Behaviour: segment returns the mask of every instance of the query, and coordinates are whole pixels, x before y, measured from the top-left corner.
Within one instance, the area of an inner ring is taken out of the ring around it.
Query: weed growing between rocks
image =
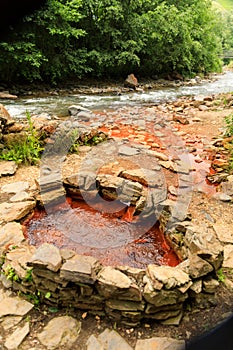
[[[231,114],[225,117],[226,129],[225,135],[228,137],[227,142],[226,148],[229,150],[230,157],[229,158],[229,172],[232,173],[233,173],[233,113],[231,113]]]
[[[42,141],[41,141],[39,136],[33,125],[30,114],[26,111],[26,116],[28,123],[28,129],[24,137],[19,138],[15,138],[10,141],[6,144],[6,148],[0,151],[0,159],[6,160],[13,161],[27,165],[33,165],[37,164],[39,160],[44,149],[42,145]]]

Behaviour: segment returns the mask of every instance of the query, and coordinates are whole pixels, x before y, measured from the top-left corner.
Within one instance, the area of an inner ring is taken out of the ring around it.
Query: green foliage
[[[32,282],[33,281],[32,274],[33,269],[31,268],[32,269],[28,269],[25,276],[25,281],[28,282]]]
[[[217,272],[218,281],[224,283],[226,278],[226,277],[221,267]]]
[[[19,277],[16,273],[13,267],[10,266],[12,265],[7,265],[4,271],[4,273],[8,280],[16,281],[16,282],[20,280]]]
[[[232,140],[233,134],[233,113],[231,113],[231,114],[225,117],[226,127],[225,135],[230,138],[230,139],[227,145],[227,148],[229,152],[229,164],[228,171],[231,173],[233,173],[233,138]]]
[[[12,160],[18,163],[28,164],[32,165],[38,162],[44,149],[41,142],[39,137],[33,126],[30,114],[27,111],[26,115],[29,125],[28,130],[25,136],[21,138],[17,138],[11,141],[6,145],[6,149],[1,150],[0,155],[0,159],[8,160]]]
[[[212,2],[208,0],[169,0],[165,1],[157,0],[111,0],[87,0],[47,0],[46,6],[32,15],[26,17],[19,28],[12,28],[7,41],[0,43],[0,79],[7,82],[19,80],[31,82],[41,80],[54,84],[62,80],[82,78],[87,76],[96,77],[121,77],[133,72],[139,75],[149,76],[167,74],[175,71],[185,76],[191,76],[197,73],[204,73],[221,70],[221,62],[219,58],[222,42],[229,46],[230,35],[223,40],[222,34],[223,26],[212,8]]]
[[[231,114],[225,117],[226,127],[226,136],[233,136],[233,113],[231,113]]]

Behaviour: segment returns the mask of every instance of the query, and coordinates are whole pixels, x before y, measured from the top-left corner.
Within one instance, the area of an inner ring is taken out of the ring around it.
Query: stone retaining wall
[[[162,266],[151,264],[145,269],[140,269],[124,266],[111,267],[102,265],[95,257],[79,255],[70,250],[60,249],[51,244],[45,243],[38,248],[29,245],[25,240],[21,224],[14,220],[5,224],[0,228],[2,261],[1,272],[1,279],[5,287],[20,291],[23,296],[36,303],[40,302],[63,307],[72,307],[88,311],[93,314],[106,315],[115,321],[130,326],[135,326],[143,319],[152,319],[167,324],[179,324],[182,317],[183,310],[187,302],[202,308],[215,304],[214,294],[219,283],[216,279],[216,270],[222,265],[222,251],[216,244],[214,237],[209,238],[207,246],[205,233],[198,232],[196,228],[185,222],[165,233],[177,251],[187,255],[184,261],[176,267]],[[176,234],[183,237],[180,247],[177,246]],[[161,217],[167,217],[166,208],[161,212]]]

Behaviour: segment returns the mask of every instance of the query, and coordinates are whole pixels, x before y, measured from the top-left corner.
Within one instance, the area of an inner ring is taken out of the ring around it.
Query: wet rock
[[[78,113],[83,112],[90,113],[91,111],[89,109],[85,108],[80,105],[73,105],[68,107],[68,111],[71,116],[76,116]]]
[[[8,184],[5,185],[1,187],[1,191],[7,193],[16,193],[30,189],[29,188],[29,184],[28,182],[20,181],[19,182],[15,182]]]
[[[161,350],[184,350],[185,346],[185,341],[181,340],[177,340],[172,338],[164,337],[154,337],[154,338],[142,340],[142,339],[137,340],[135,350]]]
[[[100,268],[100,264],[98,260],[93,257],[89,256],[75,255],[70,259],[65,262],[62,266],[60,270],[60,277],[70,281],[82,283],[86,283],[93,284],[96,280],[96,275],[98,271]]]
[[[34,306],[34,305],[18,297],[5,297],[0,303],[0,317],[6,316],[9,315],[23,316],[27,314]]]
[[[124,86],[127,87],[134,89],[136,89],[136,88],[138,85],[138,81],[134,74],[129,74],[124,83]]]
[[[41,343],[49,350],[58,349],[63,346],[67,349],[72,348],[73,344],[77,339],[81,330],[81,323],[72,317],[68,316],[62,316],[60,317],[56,317],[49,321],[49,322],[44,328],[42,332],[38,334],[38,338]]]
[[[53,245],[47,243],[43,243],[35,252],[31,259],[28,263],[29,266],[42,267],[48,268],[50,270],[55,272],[58,271],[62,264],[62,260],[59,249]]]
[[[22,342],[30,331],[29,324],[27,321],[24,326],[16,329],[10,336],[8,336],[5,342],[5,347],[9,350],[17,349]]]
[[[0,161],[0,177],[10,175],[14,175],[18,167],[18,165],[13,161]]]
[[[25,202],[7,203],[5,202],[0,204],[0,222],[9,222],[22,219],[23,218],[32,211],[36,204],[35,201],[23,201]]]
[[[0,253],[2,254],[8,245],[15,245],[19,244],[25,240],[23,232],[23,228],[22,228],[21,224],[14,222],[10,222],[12,223],[8,223],[0,228]]]

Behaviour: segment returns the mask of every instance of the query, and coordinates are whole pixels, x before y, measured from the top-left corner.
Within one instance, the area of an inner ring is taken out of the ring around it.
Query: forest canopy
[[[52,83],[89,77],[96,78],[118,78],[133,72],[138,75],[146,77],[161,76],[175,72],[185,77],[191,77],[197,74],[220,71],[222,63],[220,57],[222,46],[222,25],[218,15],[214,12],[211,1],[205,0],[109,0],[47,0],[46,5],[39,10],[25,17],[15,26],[10,28],[7,38],[0,43],[0,81],[5,82],[29,82],[42,81]]]

